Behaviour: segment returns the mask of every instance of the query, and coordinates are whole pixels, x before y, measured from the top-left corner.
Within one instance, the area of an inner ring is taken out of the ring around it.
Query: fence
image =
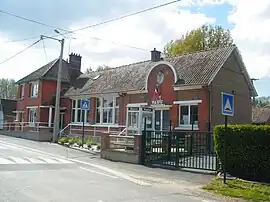
[[[213,136],[211,132],[201,132],[193,131],[189,132],[175,131],[154,131],[144,130],[142,137],[142,151],[141,155],[142,163],[146,165],[166,166],[170,167],[179,168],[186,168],[206,170],[216,171],[218,167],[217,159],[213,147]]]

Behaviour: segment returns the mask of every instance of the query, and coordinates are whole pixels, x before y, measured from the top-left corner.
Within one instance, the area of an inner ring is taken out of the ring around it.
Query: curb
[[[93,151],[85,150],[80,148],[67,146],[68,145],[64,145],[57,143],[58,145],[71,149],[78,151],[80,151],[86,153],[98,155],[100,154],[100,151]]]

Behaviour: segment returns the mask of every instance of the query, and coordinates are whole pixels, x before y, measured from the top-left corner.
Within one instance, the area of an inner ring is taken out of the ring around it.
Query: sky
[[[255,2],[250,0],[182,0],[174,4],[120,20],[72,33],[65,38],[64,59],[67,59],[70,52],[79,53],[82,57],[82,71],[89,67],[94,69],[101,65],[106,65],[112,67],[150,59],[150,51],[154,48],[163,51],[164,45],[171,40],[179,38],[186,32],[204,25],[220,25],[230,30],[233,38],[241,53],[250,77],[259,79],[255,85],[260,96],[269,96],[270,74],[270,28],[270,0],[259,0]],[[48,0],[44,1],[28,0],[1,0],[0,10],[8,12],[48,24],[63,30],[74,30],[144,9],[169,2],[172,0],[101,0],[78,0],[74,1],[68,0]],[[40,34],[50,36],[55,35],[53,28],[40,25],[0,13],[0,78],[13,78],[17,80],[28,74],[59,56],[61,44],[56,41],[48,39],[41,41],[21,54],[2,64],[1,62],[29,46],[39,39]],[[29,38],[33,39],[21,41]]]

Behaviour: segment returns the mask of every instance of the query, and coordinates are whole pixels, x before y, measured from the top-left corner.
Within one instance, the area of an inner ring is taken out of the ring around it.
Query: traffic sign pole
[[[226,184],[226,176],[227,168],[226,170],[227,158],[227,143],[228,123],[228,116],[234,116],[234,95],[232,94],[222,92],[221,94],[222,108],[222,115],[224,115],[225,120],[225,124],[224,142],[224,153],[223,170],[223,183]]]
[[[226,184],[226,170],[227,154],[227,136],[226,138],[227,134],[227,131],[228,117],[229,116],[225,115],[225,127],[224,142],[224,158],[223,173],[223,183]]]
[[[84,145],[84,138],[85,140],[84,135],[84,129],[85,131],[84,127],[85,129],[84,124],[85,120],[83,120],[82,131],[82,149]]]

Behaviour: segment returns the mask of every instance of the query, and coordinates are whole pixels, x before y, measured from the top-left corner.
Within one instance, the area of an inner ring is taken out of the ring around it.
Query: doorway
[[[155,126],[155,131],[169,131],[170,129],[170,121],[169,110],[165,109],[167,110],[161,109],[155,109],[154,124],[155,124],[154,128]]]

